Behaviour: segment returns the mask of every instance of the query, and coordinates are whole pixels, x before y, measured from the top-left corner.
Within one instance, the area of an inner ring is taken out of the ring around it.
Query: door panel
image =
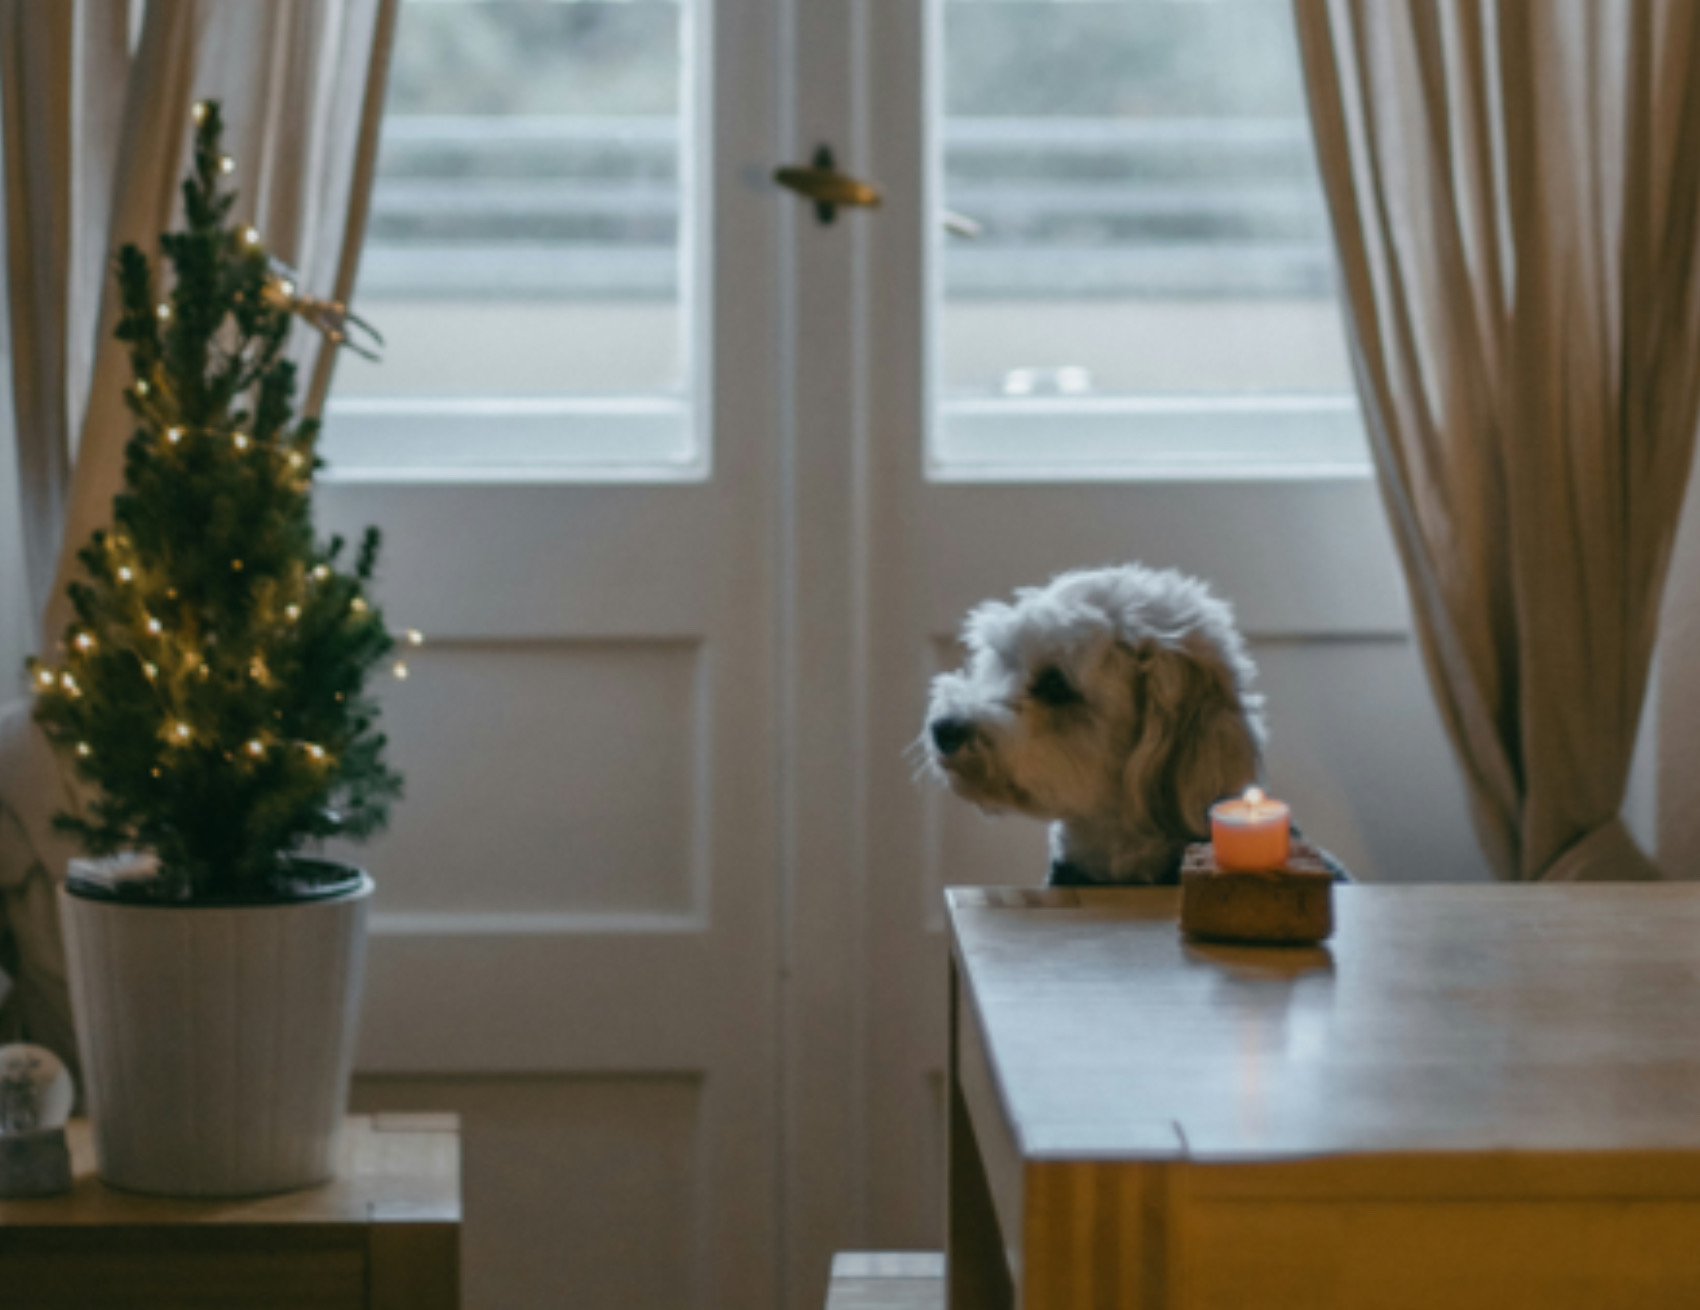
[[[463,1202],[467,1217],[462,1244],[464,1303],[469,1306],[619,1307],[623,1310],[671,1310],[692,1304],[698,1259],[692,1243],[714,1201],[703,1176],[703,1085],[698,1079],[664,1075],[610,1077],[361,1077],[355,1088],[356,1110],[452,1111],[461,1117]]]
[[[1312,409],[1278,398],[1261,418],[1260,368],[1298,348],[1288,337],[1299,320],[1318,327],[1323,302],[1311,284],[1303,314],[1223,301],[1224,278],[1246,276],[1235,252],[1167,265],[1162,223],[1128,229],[1158,235],[1140,250],[1110,229],[1066,226],[1057,206],[1082,203],[1061,179],[985,194],[1012,211],[1054,201],[1049,232],[1112,234],[1082,256],[1065,241],[984,245],[939,233],[939,210],[970,208],[960,124],[948,122],[941,90],[949,61],[939,4],[868,5],[869,167],[892,197],[904,197],[870,226],[866,466],[870,470],[860,537],[868,583],[864,946],[865,1242],[876,1247],[937,1246],[942,1217],[939,1102],[945,1048],[945,950],[938,902],[944,885],[987,882],[1037,885],[1047,872],[1043,825],[1021,818],[983,819],[957,798],[912,778],[902,752],[921,730],[928,678],[958,660],[955,637],[965,613],[1061,571],[1137,560],[1206,577],[1232,603],[1260,666],[1272,730],[1267,769],[1300,821],[1367,879],[1484,878],[1461,786],[1410,640],[1403,580],[1351,418],[1350,396],[1317,398]],[[999,24],[1093,8],[1081,21],[1219,22],[1233,7],[941,3],[946,10]],[[982,445],[976,457],[958,439],[964,416],[1006,411],[1028,446],[1015,460]],[[1169,315],[1168,342],[1190,358],[1152,371],[1152,360],[1133,357],[1154,329],[1113,317]],[[1303,386],[1346,385],[1328,346],[1317,342],[1304,368],[1280,366]],[[1120,393],[1076,403],[1058,369],[1090,350],[1094,383]],[[1023,123],[973,123],[978,149],[1009,152]],[[1326,274],[1326,230],[1311,231],[1310,271],[1275,261],[1301,284],[1320,268]],[[1229,405],[1198,394],[1209,365],[1221,368],[1210,387],[1245,391]],[[1174,272],[1194,279],[1184,304],[1150,279]],[[1064,313],[1021,278],[1058,277]],[[1094,258],[1107,287],[1062,276]],[[1059,138],[1078,162],[1092,142]],[[1277,438],[1296,456],[1257,450]],[[999,278],[1002,299],[993,304],[984,289]],[[1052,388],[1038,405],[1020,391]]]
[[[594,81],[574,53],[575,78],[547,76],[518,131],[475,121],[464,131],[507,136],[463,155],[499,176],[389,200],[431,206],[427,259],[389,228],[375,233],[377,284],[402,313],[401,345],[472,336],[452,358],[406,366],[463,370],[449,394],[385,399],[380,378],[344,372],[347,405],[331,408],[323,524],[348,534],[373,521],[386,533],[378,596],[391,623],[426,634],[386,696],[386,727],[411,788],[390,832],[359,853],[378,881],[356,1100],[364,1107],[456,1109],[466,1132],[468,1310],[587,1304],[763,1308],[775,1304],[778,1209],[778,828],[773,790],[775,487],[780,415],[779,209],[758,179],[777,153],[776,10],[764,0],[631,4],[488,5],[601,47],[619,69],[633,24],[675,23],[689,63],[676,102],[695,111],[682,136],[658,143],[572,100]],[[586,203],[617,215],[648,183],[589,174],[618,165],[622,153],[674,159],[676,223],[649,248],[650,229],[619,227],[600,248],[555,238],[586,230]],[[695,421],[688,459],[621,427],[637,384]],[[504,205],[531,224],[548,209],[531,265],[502,252]],[[655,368],[637,380],[596,363],[613,347],[653,349]],[[450,294],[406,300],[405,264],[417,255]],[[663,279],[675,322],[657,324],[646,277]],[[406,168],[436,168],[443,157],[407,140]],[[372,438],[391,451],[412,430],[411,461],[370,457]],[[609,95],[651,94],[613,76]],[[500,311],[464,312],[474,291]],[[507,367],[477,375],[480,357]]]

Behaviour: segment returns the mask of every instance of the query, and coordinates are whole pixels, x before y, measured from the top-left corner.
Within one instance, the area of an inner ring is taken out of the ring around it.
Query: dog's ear
[[[1179,840],[1209,837],[1208,808],[1220,798],[1240,791],[1256,780],[1261,750],[1260,698],[1242,694],[1235,671],[1212,658],[1184,649],[1147,641],[1133,649],[1133,693],[1137,736],[1123,775],[1125,797],[1135,813],[1142,814],[1161,831]]]

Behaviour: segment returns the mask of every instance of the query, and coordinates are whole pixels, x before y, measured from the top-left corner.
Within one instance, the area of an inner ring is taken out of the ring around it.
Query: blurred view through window
[[[380,467],[689,464],[697,455],[693,418],[691,190],[682,175],[695,162],[689,92],[691,0],[404,0],[400,13],[376,184],[356,300],[388,341],[382,365],[342,360],[328,430],[332,463]]]
[[[938,233],[933,461],[967,470],[1155,462],[1169,467],[1281,457],[1324,464],[1362,458],[1336,302],[1327,221],[1311,150],[1288,0],[937,0],[943,71],[937,141],[944,208],[972,222],[978,236]],[[339,368],[331,456],[372,464],[686,463],[694,458],[690,174],[705,167],[689,112],[691,0],[406,0],[402,8],[379,171],[357,299],[391,342],[381,368],[347,358]]]
[[[943,0],[942,162],[943,204],[978,229],[977,237],[941,228],[942,296],[938,324],[934,459],[968,466],[1091,465],[1233,468],[1253,464],[1353,464],[1363,450],[1334,288],[1328,221],[1309,134],[1295,34],[1288,0]]]

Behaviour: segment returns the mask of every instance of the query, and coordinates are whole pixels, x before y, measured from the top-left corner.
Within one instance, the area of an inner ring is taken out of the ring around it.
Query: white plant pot
[[[84,1085],[103,1179],[121,1189],[183,1197],[249,1196],[311,1187],[333,1177],[352,1064],[364,968],[367,912],[374,883],[363,872],[356,887],[331,897],[291,903],[236,907],[155,905],[94,899],[60,888],[60,905]]]

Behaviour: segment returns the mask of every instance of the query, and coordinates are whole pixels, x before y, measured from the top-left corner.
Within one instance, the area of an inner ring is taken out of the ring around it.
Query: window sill
[[[1001,483],[1206,482],[1366,480],[1373,474],[1357,402],[1349,395],[948,397],[942,402],[927,469],[928,481],[943,483]]]

